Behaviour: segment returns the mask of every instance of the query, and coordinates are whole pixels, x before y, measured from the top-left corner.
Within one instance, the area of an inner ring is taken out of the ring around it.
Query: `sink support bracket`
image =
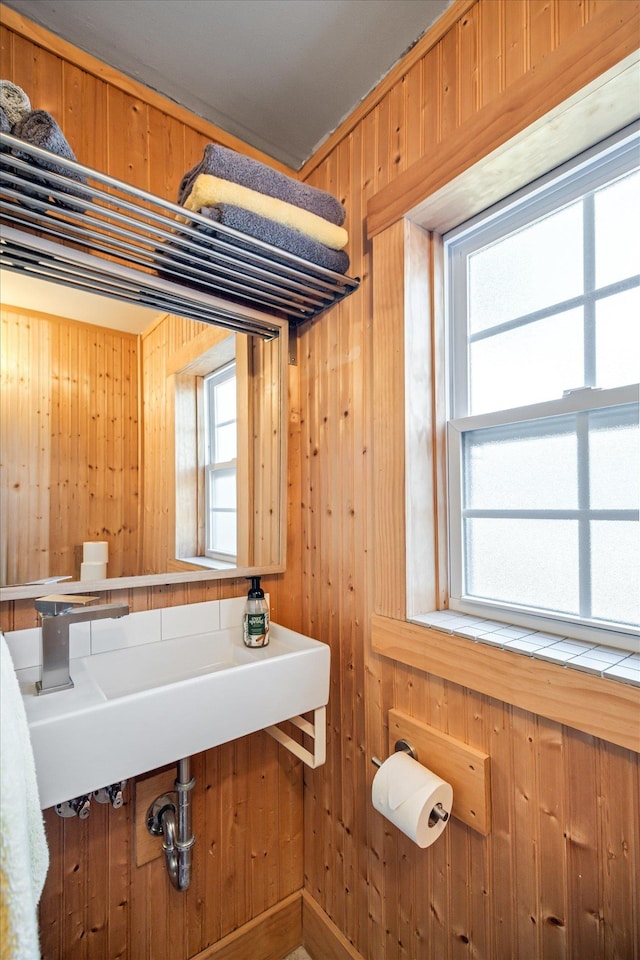
[[[301,716],[295,716],[286,721],[292,724],[302,731],[305,735],[313,740],[313,752],[307,749],[295,739],[285,732],[277,724],[265,728],[265,731],[313,770],[326,762],[326,707],[315,708],[313,724]]]

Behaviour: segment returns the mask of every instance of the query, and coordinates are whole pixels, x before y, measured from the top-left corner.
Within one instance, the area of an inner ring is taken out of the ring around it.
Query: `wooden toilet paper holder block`
[[[450,783],[453,789],[453,805],[451,815],[483,835],[488,835],[491,830],[490,761],[489,755],[393,708],[389,713],[389,754],[395,752],[397,740],[403,740],[410,744],[417,760],[442,779]]]

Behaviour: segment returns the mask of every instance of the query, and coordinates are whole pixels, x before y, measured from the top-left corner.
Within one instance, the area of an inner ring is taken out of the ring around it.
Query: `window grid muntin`
[[[205,434],[206,446],[204,472],[205,512],[205,556],[229,562],[236,560],[236,553],[224,552],[216,542],[215,524],[214,520],[217,515],[230,514],[237,514],[237,509],[215,505],[213,492],[215,474],[231,471],[237,480],[237,459],[221,461],[217,459],[217,450],[216,431],[222,427],[237,423],[237,418],[230,418],[219,411],[218,388],[224,383],[235,378],[236,372],[235,360],[208,374],[204,379],[205,402],[204,406],[205,418]]]
[[[534,220],[559,207],[556,198],[559,190],[565,191],[562,206],[576,199],[589,186],[590,197],[583,201],[583,234],[584,287],[582,297],[563,304],[554,304],[535,314],[509,321],[501,329],[487,328],[467,340],[467,324],[452,324],[446,346],[450,410],[457,419],[449,422],[448,479],[451,505],[451,491],[463,483],[459,439],[461,430],[468,429],[475,418],[468,413],[469,372],[467,366],[467,343],[558,313],[559,305],[568,310],[582,305],[584,337],[583,360],[585,385],[593,387],[597,381],[595,360],[597,303],[640,284],[639,274],[597,290],[595,280],[595,216],[594,191],[631,173],[637,165],[638,146],[637,137],[640,125],[636,123],[611,141],[618,155],[599,157],[591,170],[582,170],[597,148],[578,164],[579,173],[576,177],[574,164],[574,182],[568,190],[563,182],[552,186],[541,205],[537,198],[557,172],[521,194],[528,194],[518,210],[513,209],[514,197],[500,204],[500,224],[494,214],[491,222],[492,236],[483,238],[482,246],[518,228],[517,219],[523,224]],[[451,508],[453,518],[450,533],[450,606],[487,617],[487,606],[493,606],[498,615],[521,610],[516,604],[468,602],[460,588],[460,574],[466,574],[461,534],[463,521],[458,508]],[[468,317],[468,283],[453,285],[453,279],[468,254],[470,230],[487,217],[486,212],[445,237],[445,250],[450,279],[444,295],[448,316],[454,311]],[[602,398],[594,403],[595,395],[608,391],[578,391],[578,407],[602,406]],[[580,496],[583,501],[589,498],[588,458],[580,456],[583,474],[580,480]],[[529,617],[525,608],[521,622],[555,622],[545,612]],[[581,559],[589,556],[589,528],[583,533],[580,548]],[[590,588],[583,590],[580,604],[581,612],[591,609]],[[602,621],[591,620],[584,628],[587,634],[599,633]],[[510,415],[519,411],[498,411],[497,422],[508,422]],[[578,622],[576,617],[561,615],[557,623]],[[531,410],[557,403],[557,400],[531,404]],[[632,511],[631,518],[624,511],[618,518],[638,520],[638,513]],[[614,623],[608,637],[626,629]],[[539,208],[533,218],[529,211],[534,204]],[[618,519],[612,513],[608,512],[607,519]],[[503,225],[509,219],[509,232]],[[573,391],[581,385],[568,387]],[[636,388],[634,403],[638,402]]]
[[[461,551],[465,574],[460,593],[476,603],[495,603],[494,599],[480,596],[469,592],[466,585],[471,583],[470,571],[472,562],[470,540],[467,534],[467,521],[475,519],[552,520],[578,521],[579,610],[574,614],[580,621],[597,622],[592,613],[591,541],[591,524],[595,521],[618,522],[639,521],[640,510],[631,508],[604,508],[592,507],[590,489],[590,431],[607,428],[638,425],[637,404],[624,402],[622,405],[600,406],[593,409],[562,414],[555,414],[535,420],[515,419],[498,425],[470,426],[460,432],[460,475],[463,489],[461,516]],[[470,506],[472,471],[463,469],[470,446],[504,440],[523,438],[523,425],[526,430],[527,438],[575,435],[577,440],[576,458],[577,470],[577,507],[556,509],[548,508],[480,508]],[[627,627],[627,621],[611,621],[612,630]],[[554,611],[544,608],[536,608],[549,617]],[[514,606],[521,606],[514,600]]]
[[[509,197],[450,231],[444,238],[445,260],[447,264],[447,282],[445,286],[445,309],[447,316],[468,316],[468,283],[456,282],[468,255],[480,246],[484,247],[520,229],[533,219],[540,219],[576,201],[588,193],[634,172],[640,161],[640,121],[636,121],[602,143],[597,145]],[[466,325],[452,323],[445,347],[448,376],[447,391],[450,417],[467,417],[468,373],[466,361]],[[640,285],[639,277],[603,288],[599,297],[593,290],[596,301],[610,295]],[[483,224],[483,240],[481,246],[474,238],[479,224]],[[562,304],[564,309],[581,306],[581,302],[566,301]],[[535,218],[531,214],[532,207],[536,209]],[[531,320],[539,318],[532,312]],[[547,316],[557,312],[557,306]]]

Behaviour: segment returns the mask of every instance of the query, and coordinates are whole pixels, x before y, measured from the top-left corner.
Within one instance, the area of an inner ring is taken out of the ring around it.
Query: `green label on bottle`
[[[266,613],[258,613],[256,614],[248,614],[247,623],[247,631],[249,636],[253,638],[263,636],[266,632]]]

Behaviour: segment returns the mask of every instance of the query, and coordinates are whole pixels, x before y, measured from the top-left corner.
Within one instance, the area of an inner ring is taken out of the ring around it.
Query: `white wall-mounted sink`
[[[70,668],[74,689],[36,697],[35,681],[41,675],[38,666],[17,670],[28,719],[43,809],[237,738],[325,705],[328,701],[330,650],[327,645],[272,623],[269,646],[261,650],[244,647],[239,626],[140,643],[72,659]]]

